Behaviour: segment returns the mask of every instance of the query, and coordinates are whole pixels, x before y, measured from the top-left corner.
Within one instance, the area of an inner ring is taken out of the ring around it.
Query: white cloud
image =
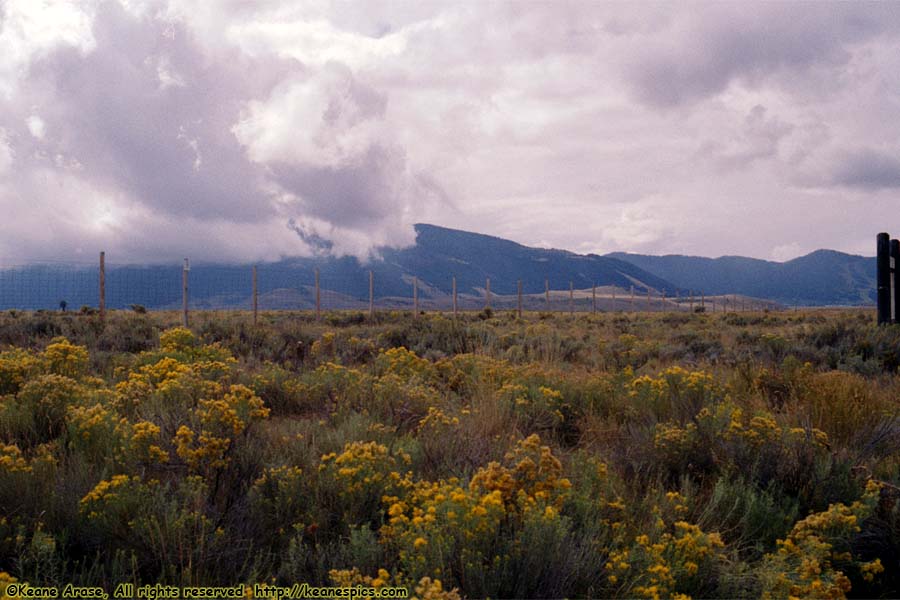
[[[290,163],[303,163],[322,167],[337,166],[356,159],[389,134],[382,121],[386,99],[372,89],[356,81],[349,69],[333,62],[316,73],[283,82],[276,87],[265,101],[251,101],[241,119],[232,129],[239,141],[246,146],[251,159],[260,163],[275,161]]]
[[[62,45],[74,47],[83,52],[89,52],[95,45],[91,29],[95,2],[88,0],[81,2],[56,2],[49,0],[7,0],[0,7],[2,14],[0,25],[0,95],[12,98],[17,89],[18,83],[27,73],[30,64],[33,60]]]
[[[32,136],[38,139],[43,139],[45,132],[45,123],[38,115],[31,115],[26,120],[28,129]]]
[[[2,174],[12,167],[13,159],[12,151],[8,144],[6,133],[1,127],[0,129],[0,174]]]

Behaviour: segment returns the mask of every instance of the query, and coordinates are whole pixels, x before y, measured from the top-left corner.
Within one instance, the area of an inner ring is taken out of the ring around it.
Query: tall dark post
[[[255,264],[252,268],[252,302],[253,320],[253,324],[256,325],[258,321],[258,286],[257,267]]]
[[[891,322],[891,299],[890,246],[890,237],[888,233],[879,233],[877,236],[876,283],[877,281],[877,321],[879,325]]]
[[[369,314],[370,318],[374,317],[375,313],[374,302],[374,275],[372,269],[369,272]]]
[[[452,297],[453,315],[456,319],[458,310],[457,293],[457,284],[455,275],[452,279]]]
[[[320,280],[320,276],[319,269],[315,269],[315,301],[316,319],[317,321],[321,319],[321,301]]]
[[[185,257],[183,265],[183,296],[182,319],[183,327],[188,328],[189,324],[188,313],[188,274],[190,269],[189,264],[189,259]]]
[[[890,242],[890,259],[892,275],[893,293],[893,323],[900,323],[900,240],[892,239]]]
[[[101,322],[105,321],[106,312],[105,291],[105,251],[100,251],[99,276],[99,313]]]
[[[518,279],[517,286],[517,315],[520,320],[522,317],[523,308],[522,289],[522,281]]]

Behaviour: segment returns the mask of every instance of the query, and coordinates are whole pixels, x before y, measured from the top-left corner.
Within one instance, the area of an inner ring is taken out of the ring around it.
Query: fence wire
[[[317,269],[307,264],[282,263],[240,267],[228,265],[194,264],[185,272],[182,264],[146,266],[106,262],[104,272],[106,309],[182,310],[186,274],[189,310],[254,309],[254,269],[256,285],[256,305],[259,311],[298,310],[395,310],[450,311],[454,309],[453,276],[443,281],[376,268],[369,272],[337,263],[329,269]],[[711,296],[697,290],[651,290],[641,287],[596,286],[586,281],[563,281],[549,273],[535,273],[523,281],[474,280],[470,274],[456,279],[455,308],[460,311],[518,310],[550,312],[629,312],[702,310],[709,312],[774,309],[779,306],[772,301],[736,296]],[[99,263],[35,261],[0,266],[0,310],[81,310],[98,308],[101,302]]]

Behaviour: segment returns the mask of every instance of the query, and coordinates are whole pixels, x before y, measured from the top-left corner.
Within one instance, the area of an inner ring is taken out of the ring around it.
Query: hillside
[[[628,262],[657,276],[672,282],[682,289],[702,290],[709,294],[733,293],[766,298],[790,305],[868,305],[875,301],[875,259],[829,250],[818,250],[812,253],[783,263],[735,256],[711,258],[677,255],[654,256],[624,253],[613,253],[605,256]]]

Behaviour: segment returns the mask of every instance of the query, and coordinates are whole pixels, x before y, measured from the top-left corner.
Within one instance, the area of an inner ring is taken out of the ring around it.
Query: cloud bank
[[[624,250],[650,253],[735,254],[784,259],[822,247],[869,254],[875,232],[890,228],[900,176],[900,122],[895,117],[900,88],[900,10],[894,4],[817,4],[609,5],[594,3],[365,3],[223,2],[132,0],[67,3],[0,0],[0,208],[7,216],[0,249],[2,260],[92,259],[101,248],[115,261],[167,262],[189,256],[196,260],[258,261],[326,252],[366,257],[378,246],[413,243],[412,223],[424,221],[585,252]]]

